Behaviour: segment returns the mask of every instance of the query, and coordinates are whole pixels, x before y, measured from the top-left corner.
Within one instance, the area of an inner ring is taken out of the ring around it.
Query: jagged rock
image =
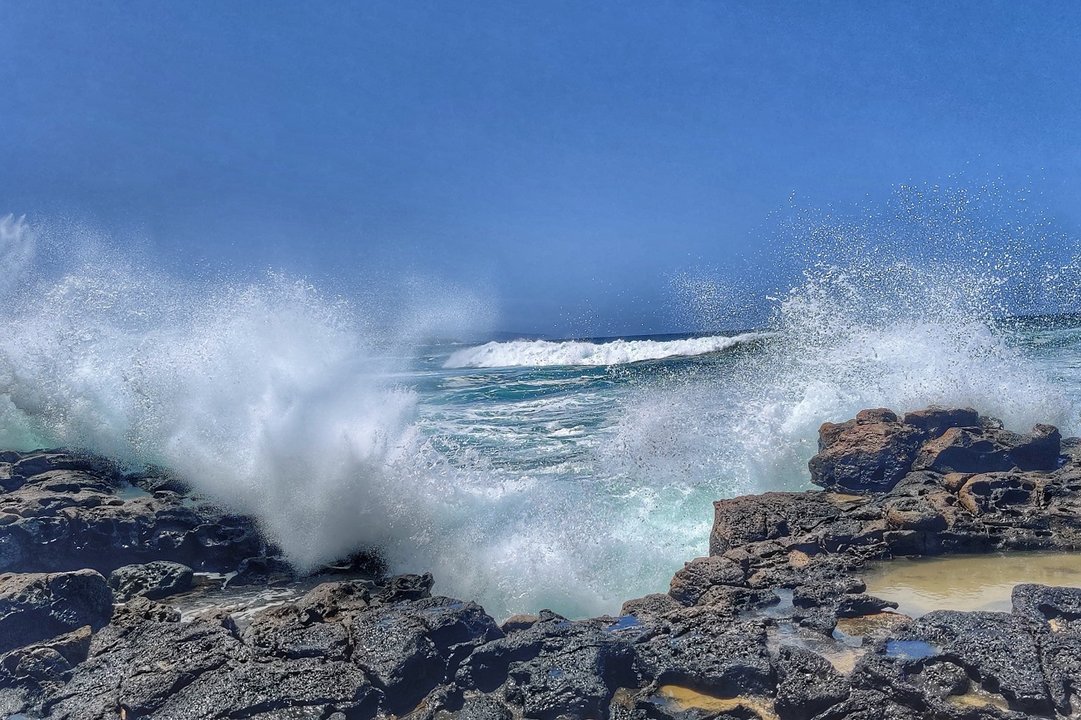
[[[1050,471],[1057,467],[1062,437],[1056,428],[1046,425],[1037,425],[1030,435],[1024,436],[998,428],[951,428],[939,437],[924,444],[913,464],[915,470],[929,470],[940,473],[982,473],[1001,472],[1014,469]]]
[[[107,460],[52,452],[27,454],[9,453],[0,496],[0,571],[66,571],[89,567],[106,574],[121,566],[158,560],[179,562],[204,570],[224,572],[233,570],[243,558],[261,554],[266,547],[253,521],[205,503],[190,502],[176,493],[129,492],[128,478]]]
[[[188,590],[192,587],[193,573],[192,569],[182,564],[165,561],[156,561],[139,565],[129,565],[118,568],[111,573],[108,580],[117,602],[125,602],[136,596],[141,595],[151,599],[160,599]]]
[[[306,620],[314,619],[325,620],[339,618],[345,614],[367,609],[374,593],[378,593],[375,582],[364,580],[349,580],[323,583],[314,588],[296,602],[296,606]]]
[[[731,616],[713,611],[709,608],[693,608],[681,615],[677,613],[666,617],[661,631],[653,633],[635,646],[639,667],[644,676],[661,684],[685,685],[727,697],[743,694],[766,694],[772,689],[772,670],[766,646],[766,629],[761,621],[734,621]]]
[[[420,575],[412,574],[395,576],[386,581],[381,591],[380,598],[382,602],[389,603],[408,600],[417,600],[429,598],[434,582],[434,578],[429,572]]]
[[[1016,473],[992,473],[974,475],[963,485],[957,493],[959,504],[972,514],[978,515],[988,511],[1002,510],[1010,506],[1027,503],[1030,499],[1037,485],[1035,480]]]
[[[980,427],[980,418],[976,410],[969,408],[958,408],[950,409],[933,407],[906,413],[903,418],[903,423],[916,428],[927,438],[934,438],[939,436],[949,429],[954,428]]]
[[[460,709],[453,713],[446,713],[445,717],[440,716],[437,720],[510,720],[513,716],[511,709],[503,702],[497,698],[481,696],[474,696],[465,699]]]
[[[1041,667],[1038,648],[1023,618],[1008,613],[935,611],[899,629],[893,641],[926,643],[933,657],[945,659],[961,666],[987,690],[1001,694],[1015,710],[1045,714],[1053,709]]]
[[[577,717],[603,717],[616,690],[635,681],[633,673],[634,652],[632,645],[644,628],[635,624],[621,631],[616,624],[597,620],[572,622],[550,613],[530,627],[477,647],[464,661],[456,676],[456,684],[464,689],[490,693],[499,689],[510,703],[523,708],[526,717],[536,718]]]
[[[570,643],[558,653],[543,653],[531,659],[513,662],[508,666],[508,681],[504,693],[509,702],[522,707],[526,717],[544,720],[566,717],[603,717],[616,690],[636,681],[633,671],[634,652],[627,643],[602,639],[588,643]]]
[[[901,422],[892,411],[881,409],[859,413],[855,419],[839,425],[825,423],[820,430],[820,451],[809,463],[812,482],[828,489],[847,492],[884,492],[890,490],[910,469],[925,435],[921,430]]]
[[[1012,594],[1013,612],[1028,622],[1039,648],[1042,667],[1052,701],[1060,714],[1069,715],[1081,709],[1076,701],[1081,685],[1081,588],[1048,587],[1028,584],[1015,587]]]
[[[778,681],[776,691],[775,708],[780,720],[810,720],[820,713],[846,699],[849,693],[849,687],[843,676],[823,657],[804,649],[782,646],[779,651],[777,670]]]
[[[352,620],[350,632],[354,645],[352,659],[369,673],[385,692],[389,711],[399,713],[410,710],[435,687],[453,677],[462,661],[478,646],[504,636],[493,620],[476,603],[464,603],[448,598],[436,597],[416,600],[403,600],[359,614]]]
[[[0,574],[0,653],[43,641],[88,625],[95,629],[105,626],[112,614],[112,595],[103,576],[91,570],[62,573]]]
[[[725,557],[710,556],[697,558],[686,564],[684,568],[675,574],[670,586],[669,595],[678,602],[685,605],[695,605],[706,592],[718,586],[736,586],[745,585],[745,575],[741,565]]]
[[[125,613],[94,637],[88,659],[74,669],[70,682],[41,701],[40,710],[52,719],[115,719],[119,707],[128,717],[181,718],[254,717],[291,708],[292,716],[308,711],[321,718],[337,710],[362,719],[374,716],[381,695],[361,669],[349,663],[327,659],[299,658],[288,661],[257,654],[220,623],[197,620],[183,623],[155,618],[153,613]],[[156,604],[140,596],[130,604],[152,609]]]
[[[837,618],[854,618],[879,613],[888,609],[896,609],[899,605],[895,602],[882,600],[867,594],[860,593],[856,594],[847,594],[841,597],[836,606],[834,613]]]
[[[866,594],[858,573],[870,562],[899,555],[1035,548],[1081,548],[1081,440],[1061,440],[1049,425],[1023,437],[970,410],[930,409],[899,416],[887,410],[865,411],[849,422],[823,425],[815,478],[837,492],[776,493],[717,501],[709,557],[694,559],[675,575],[669,592],[625,602],[621,616],[573,622],[549,611],[508,620],[500,630],[478,605],[432,596],[430,574],[322,583],[298,599],[251,614],[220,607],[186,613],[139,595],[117,607],[110,623],[90,637],[90,627],[39,639],[0,656],[0,715],[22,712],[49,718],[301,718],[346,720],[396,716],[408,720],[596,718],[600,720],[747,719],[775,710],[780,720],[897,720],[918,717],[964,720],[1075,713],[1081,680],[1081,590],[1019,586],[1012,613],[935,613],[915,620],[872,614],[892,605]],[[103,549],[102,564],[189,557],[227,569],[250,557],[243,574],[261,585],[291,573],[248,521],[182,496],[182,485],[156,485],[153,476],[123,476],[108,464],[57,453],[0,455],[0,566],[69,563]],[[820,656],[785,644],[792,631],[808,642],[863,641],[865,652],[850,675],[842,675]],[[761,706],[731,704],[727,710],[683,708],[662,696],[669,684],[721,698],[755,697]],[[957,699],[975,688],[1014,709],[964,708]],[[971,470],[976,462],[1010,462],[1002,471]],[[327,571],[356,571],[351,560]],[[124,568],[118,579],[147,571]]]
[[[181,618],[181,612],[171,606],[153,601],[143,596],[137,596],[125,604],[115,607],[112,620],[112,626],[121,627],[136,625],[144,621],[167,622],[179,622]]]
[[[348,627],[342,622],[313,621],[294,604],[287,604],[262,611],[255,616],[242,635],[245,642],[262,653],[287,659],[308,658],[324,658],[330,660],[347,660],[352,649]]]
[[[650,617],[664,615],[683,606],[669,594],[656,593],[624,602],[619,613],[623,616]]]
[[[290,564],[277,557],[259,556],[246,558],[238,564],[236,573],[229,581],[230,586],[264,585],[276,582],[286,582],[296,577],[295,571]]]
[[[840,516],[840,508],[828,498],[808,493],[766,493],[762,495],[733,498],[714,502],[715,518],[710,538],[710,555],[722,555],[731,548],[742,547],[757,542],[790,536]]]

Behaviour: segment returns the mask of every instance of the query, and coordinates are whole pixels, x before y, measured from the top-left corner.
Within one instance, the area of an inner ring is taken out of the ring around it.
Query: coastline
[[[903,416],[881,409],[864,411],[846,423],[823,425],[811,473],[821,490],[747,496],[716,501],[709,556],[689,561],[673,578],[668,591],[626,601],[619,616],[571,621],[545,610],[498,624],[476,603],[432,596],[429,575],[385,577],[371,556],[358,557],[303,595],[252,612],[210,607],[183,617],[170,601],[191,590],[192,572],[232,576],[228,582],[266,588],[288,576],[288,569],[251,520],[194,498],[183,484],[153,474],[127,475],[106,460],[63,453],[0,453],[0,714],[6,717],[117,718],[243,717],[248,718],[684,718],[836,719],[1068,717],[1081,705],[1081,589],[1019,585],[1009,613],[937,611],[912,619],[890,612],[892,604],[868,594],[860,575],[872,563],[896,557],[1081,549],[1081,439],[1064,439],[1049,425],[1020,436],[972,410],[928,409]],[[841,663],[828,650],[858,649]]]

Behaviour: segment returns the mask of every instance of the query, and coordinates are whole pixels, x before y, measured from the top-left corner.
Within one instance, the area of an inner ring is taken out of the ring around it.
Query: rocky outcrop
[[[1014,590],[1012,612],[935,612],[913,620],[890,611],[893,605],[869,594],[859,572],[869,563],[904,555],[1081,548],[1081,442],[1043,425],[1021,436],[972,411],[932,409],[900,415],[887,410],[869,410],[844,423],[823,425],[811,477],[827,490],[769,494],[717,501],[708,557],[693,559],[673,577],[669,590],[626,602],[620,616],[571,621],[547,610],[508,619],[501,627],[476,604],[433,595],[430,574],[326,582],[290,601],[250,613],[243,608],[214,608],[181,618],[166,594],[190,581],[183,568],[150,560],[175,560],[182,545],[196,568],[207,567],[203,554],[241,572],[233,581],[253,585],[288,580],[288,569],[236,518],[236,533],[214,536],[236,547],[193,543],[193,523],[164,524],[158,514],[137,510],[154,545],[146,565],[115,567],[110,582],[123,603],[112,610],[105,579],[93,572],[11,577],[12,617],[35,611],[44,619],[33,633],[11,636],[0,660],[0,712],[52,718],[408,718],[412,720],[606,718],[616,719],[869,720],[1070,717],[1081,711],[1081,589],[1023,585]],[[23,514],[8,524],[58,515],[87,519],[94,507],[122,508],[133,499],[109,464],[54,453],[4,457],[0,478]],[[140,480],[157,491],[134,499],[192,509],[181,487]],[[61,534],[61,553],[42,552],[46,565],[80,549]],[[83,591],[98,598],[95,614],[79,609]],[[54,584],[59,576],[77,576],[97,590],[71,584]],[[122,542],[107,560],[111,565],[134,551]],[[126,537],[103,529],[103,544]],[[200,523],[213,516],[193,509]]]
[[[161,599],[191,589],[193,582],[193,571],[189,566],[167,561],[155,561],[150,563],[139,565],[128,565],[118,568],[111,573],[108,579],[109,585],[112,589],[117,602],[125,602],[137,596],[143,596],[149,599]]]
[[[914,470],[926,470],[938,473],[988,473],[1013,471],[1053,471],[1059,463],[1061,440],[1060,432],[1052,426],[1038,424],[1028,436],[1006,431],[996,420],[981,417],[971,409],[929,409],[906,414],[902,419],[888,409],[862,410],[856,418],[841,424],[825,423],[820,430],[820,452],[809,463],[813,482],[830,490],[861,493],[890,491],[906,474]]]
[[[108,461],[54,452],[20,453],[5,452],[0,455],[0,553],[0,571],[47,572],[92,568],[106,574],[124,565],[162,560],[182,563],[202,571],[232,572],[243,559],[266,554],[266,545],[253,521],[195,497],[182,495],[170,489],[145,490],[170,484],[144,474],[128,476]]]
[[[0,653],[39,642],[87,626],[97,630],[108,623],[112,613],[112,595],[103,576],[92,570],[61,573],[8,574],[0,575]]]

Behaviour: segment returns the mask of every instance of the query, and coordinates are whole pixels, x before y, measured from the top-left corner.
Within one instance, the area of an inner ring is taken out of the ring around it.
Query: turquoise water
[[[1075,317],[1004,323],[1015,296],[1065,309],[1076,283],[1057,265],[1051,282],[970,259],[907,261],[879,254],[827,253],[784,288],[737,304],[762,306],[756,332],[588,340],[431,343],[430,338],[484,335],[477,304],[459,293],[416,301],[415,306],[332,296],[308,282],[276,273],[248,282],[178,280],[101,250],[85,263],[37,262],[29,228],[6,217],[2,237],[24,249],[0,291],[0,447],[78,447],[129,462],[165,466],[209,496],[258,518],[265,533],[300,567],[314,567],[362,547],[379,548],[395,571],[433,571],[438,592],[479,600],[496,616],[548,607],[568,615],[616,613],[625,599],[663,590],[683,562],[706,552],[714,499],[804,486],[820,423],[847,419],[864,407],[888,407],[901,411],[937,404],[973,406],[1020,431],[1045,421],[1077,434],[1081,393],[1081,331]],[[1060,302],[1044,299],[1054,287],[1066,290]],[[741,327],[739,312],[726,325]]]

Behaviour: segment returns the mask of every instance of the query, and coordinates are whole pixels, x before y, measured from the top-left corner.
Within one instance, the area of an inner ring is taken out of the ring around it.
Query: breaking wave
[[[689,357],[721,352],[762,337],[762,333],[746,333],[733,336],[711,336],[671,340],[619,339],[602,342],[570,340],[566,341],[520,340],[505,342],[490,342],[479,346],[462,349],[451,354],[444,364],[446,368],[552,367],[559,366],[608,366],[679,357]]]
[[[1039,223],[1009,221],[998,234],[970,222],[965,204],[948,199],[957,212],[943,219],[921,201],[888,208],[863,226],[814,222],[762,265],[768,277],[692,283],[705,299],[690,306],[724,314],[703,318],[697,327],[761,327],[763,332],[662,340],[518,341],[433,351],[427,339],[460,336],[479,304],[459,291],[432,293],[403,314],[400,302],[343,300],[288,275],[268,274],[249,282],[184,281],[123,260],[119,253],[52,253],[33,228],[10,217],[0,221],[0,259],[10,270],[0,281],[0,445],[21,449],[63,445],[170,468],[206,494],[258,518],[267,535],[300,567],[310,567],[360,547],[379,547],[395,571],[434,571],[439,592],[480,600],[495,616],[550,607],[571,616],[615,612],[628,597],[662,591],[683,562],[706,551],[713,499],[748,493],[804,487],[820,424],[874,405],[905,411],[930,404],[971,405],[1021,431],[1040,421],[1058,423],[1068,435],[1081,430],[1081,331],[1045,333],[1036,326],[1002,321],[1017,314],[1076,312],[1081,272],[1070,243],[1047,240]]]
[[[0,318],[0,446],[19,449],[65,446],[107,455],[136,466],[146,463],[168,468],[209,496],[258,518],[265,533],[302,569],[332,560],[360,547],[382,547],[397,553],[398,539],[410,537],[429,522],[421,499],[432,495],[422,480],[410,480],[420,443],[413,428],[418,396],[396,380],[397,360],[425,337],[423,313],[397,317],[392,324],[383,308],[365,308],[322,293],[305,281],[271,273],[251,283],[186,282],[128,263],[105,247],[94,248],[95,261],[50,272],[41,260],[49,242],[68,243],[72,238],[41,236],[30,225],[7,218],[2,232],[23,263],[19,280],[2,299],[6,308]],[[447,298],[432,317],[445,322],[454,306],[470,299]],[[382,329],[409,327],[408,335]],[[476,316],[475,306],[456,315]]]

